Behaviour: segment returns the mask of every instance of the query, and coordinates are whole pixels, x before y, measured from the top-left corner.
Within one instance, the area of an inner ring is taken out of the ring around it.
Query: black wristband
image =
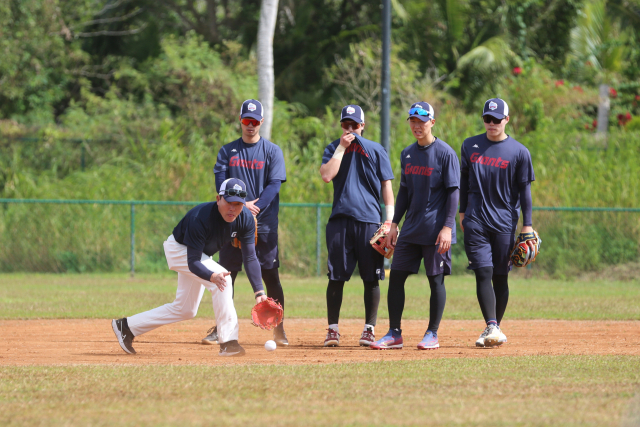
[[[264,291],[260,291],[256,293],[255,294],[255,298],[257,298],[261,296],[264,296],[265,294],[265,292]]]

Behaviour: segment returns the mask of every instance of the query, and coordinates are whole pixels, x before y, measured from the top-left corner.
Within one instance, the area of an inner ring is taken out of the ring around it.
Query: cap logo
[[[492,110],[496,110],[498,107],[497,103],[496,103],[492,101],[492,102],[489,103],[489,109]]]
[[[349,114],[354,114],[355,112],[355,108],[351,107],[348,107],[346,111],[348,115]]]
[[[248,110],[251,111],[255,111],[257,107],[256,106],[255,104],[251,103],[249,103],[247,107]]]
[[[236,184],[235,184],[233,188],[236,190],[242,190],[242,187],[240,185]]]

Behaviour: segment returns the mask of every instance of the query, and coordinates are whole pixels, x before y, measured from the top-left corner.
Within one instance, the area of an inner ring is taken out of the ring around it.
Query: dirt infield
[[[201,364],[219,365],[232,364],[298,364],[364,362],[394,360],[542,355],[640,355],[640,321],[552,321],[546,320],[504,321],[502,327],[508,338],[508,343],[496,349],[475,348],[475,340],[482,330],[482,321],[443,321],[439,332],[440,350],[420,351],[415,347],[422,337],[427,323],[423,321],[403,321],[404,350],[375,351],[357,345],[363,323],[355,320],[340,321],[341,345],[337,348],[323,348],[326,325],[323,319],[287,319],[285,324],[290,343],[289,347],[270,352],[265,351],[263,345],[272,334],[252,326],[248,320],[242,320],[240,326],[240,341],[247,351],[247,356],[238,358],[224,358],[216,356],[220,347],[201,345],[200,340],[212,324],[210,320],[198,319],[165,326],[137,338],[133,343],[138,355],[127,355],[120,348],[113,334],[110,320],[10,320],[0,321],[0,327],[3,332],[0,344],[0,366],[104,364],[111,365],[178,365]],[[387,325],[384,319],[377,329],[378,338],[386,332]]]

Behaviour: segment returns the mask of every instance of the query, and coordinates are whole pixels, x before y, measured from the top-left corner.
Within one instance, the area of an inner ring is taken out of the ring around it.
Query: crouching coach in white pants
[[[243,260],[249,280],[254,291],[256,302],[261,302],[267,298],[263,289],[260,265],[255,254],[255,223],[252,213],[245,207],[246,187],[245,182],[231,177],[223,182],[215,202],[201,204],[190,210],[174,229],[172,234],[163,244],[169,268],[178,273],[178,285],[175,299],[172,303],[132,316],[112,321],[112,327],[122,349],[129,354],[135,354],[132,344],[135,337],[164,325],[177,322],[195,317],[205,288],[211,290],[220,346],[219,356],[240,356],[246,353],[238,342],[239,325],[233,301],[233,289],[228,271],[211,259],[212,255],[219,251],[223,245],[237,237],[241,244]]]

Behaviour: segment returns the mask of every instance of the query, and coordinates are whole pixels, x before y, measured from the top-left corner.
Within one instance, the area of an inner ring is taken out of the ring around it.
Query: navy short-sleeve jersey
[[[377,223],[381,221],[380,197],[382,181],[394,179],[393,173],[387,152],[380,144],[354,134],[356,138],[345,151],[338,173],[333,179],[334,192],[333,197],[333,206],[330,218],[342,216],[349,217],[362,222]],[[326,146],[321,164],[326,164],[332,157],[340,141],[339,139]]]
[[[402,240],[411,243],[423,245],[434,245],[446,219],[446,204],[448,195],[447,188],[459,188],[460,180],[460,169],[458,157],[453,149],[445,142],[437,138],[433,143],[425,147],[420,146],[417,142],[404,149],[401,155],[401,185],[407,188],[409,201],[405,219],[400,233]],[[454,226],[452,230],[452,243],[456,243],[456,231]]]
[[[226,222],[219,212],[216,202],[208,202],[196,206],[189,211],[173,230],[173,236],[178,243],[201,251],[206,255],[211,256],[219,251],[223,245],[237,237],[242,244],[255,244],[255,222],[251,213],[245,206],[238,217],[231,223]]]
[[[245,182],[247,189],[247,200],[254,200],[259,197],[270,182],[277,180],[286,182],[286,172],[284,159],[282,151],[277,145],[263,138],[254,144],[247,144],[241,138],[225,145],[220,149],[214,169],[214,173],[225,173],[225,178],[237,178]],[[278,229],[279,194],[278,193],[268,206],[261,210],[257,217],[259,234],[275,233]]]
[[[498,233],[514,233],[517,226],[520,205],[519,194],[519,184],[533,182],[535,178],[531,157],[527,148],[510,136],[499,142],[490,141],[485,133],[466,139],[461,148],[462,177],[468,176],[468,201],[465,213],[465,219],[470,219],[482,225],[491,232]]]

